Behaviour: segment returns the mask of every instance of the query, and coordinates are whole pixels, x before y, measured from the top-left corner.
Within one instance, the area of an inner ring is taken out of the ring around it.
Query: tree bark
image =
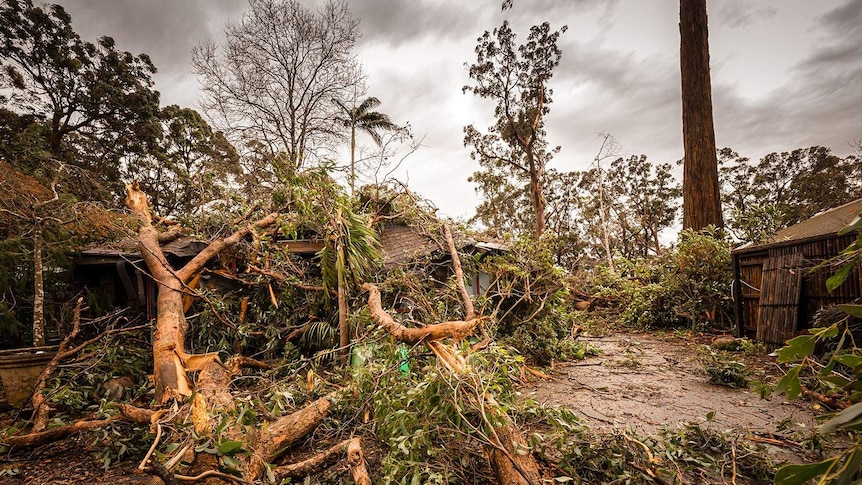
[[[342,454],[346,453],[351,474],[356,485],[371,485],[361,448],[361,442],[359,438],[353,438],[341,442],[331,447],[327,450],[303,461],[278,467],[272,472],[278,480],[287,477],[299,478],[312,474],[338,459]]]
[[[247,225],[226,238],[214,241],[179,270],[174,270],[167,261],[159,245],[159,232],[153,227],[146,196],[136,182],[127,186],[126,204],[140,220],[142,224],[138,234],[140,252],[154,280],[158,283],[156,327],[153,338],[155,401],[160,405],[173,398],[184,400],[192,394],[192,386],[187,375],[187,371],[200,370],[200,364],[206,362],[185,352],[184,347],[187,325],[183,310],[183,297],[187,283],[203,269],[204,265],[221,251],[235,244],[256,228],[263,228],[273,224],[279,214],[270,214],[252,225]]]
[[[419,328],[408,328],[395,321],[382,307],[380,293],[376,286],[366,282],[361,288],[369,292],[368,303],[373,319],[399,341],[408,344],[414,344],[449,338],[461,340],[473,332],[479,322],[479,318],[468,321],[452,321],[434,324]]]
[[[530,182],[529,189],[533,207],[535,214],[535,234],[537,239],[542,236],[546,228],[546,219],[545,217],[546,203],[543,190],[543,183],[544,169],[541,163],[536,161],[533,151],[532,144],[527,146],[527,157],[529,169]]]
[[[708,28],[706,0],[680,0],[680,52],[684,157],[683,196],[683,227],[699,230],[711,225],[723,227],[718,177],[716,146],[714,129],[709,60]]]
[[[43,271],[42,246],[42,228],[40,223],[37,223],[33,233],[34,257],[34,298],[33,321],[32,329],[33,331],[33,346],[39,347],[45,345],[44,310],[44,292]]]
[[[350,345],[350,331],[348,321],[348,305],[343,285],[339,277],[337,289],[337,302],[338,310],[339,332],[339,342],[342,365],[347,365],[349,361]]]

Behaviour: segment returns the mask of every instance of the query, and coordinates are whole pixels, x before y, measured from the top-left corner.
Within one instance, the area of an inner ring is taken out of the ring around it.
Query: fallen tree
[[[489,393],[480,390],[481,383],[471,381],[479,378],[472,374],[470,367],[456,349],[441,341],[448,338],[458,343],[474,332],[479,326],[485,345],[489,338],[484,326],[485,317],[478,316],[465,286],[460,262],[449,227],[444,224],[443,228],[455,275],[455,284],[465,309],[467,321],[449,321],[417,328],[408,328],[397,322],[383,309],[379,290],[374,284],[366,283],[361,287],[369,293],[368,303],[372,318],[398,341],[407,344],[424,344],[436,355],[440,363],[451,373],[464,379],[475,390],[473,404],[481,415],[487,430],[486,440],[491,444],[487,452],[490,463],[498,482],[505,485],[532,485],[540,483],[539,468],[521,433]]]
[[[225,238],[215,240],[180,269],[175,269],[168,263],[159,243],[159,233],[153,225],[147,197],[136,182],[126,186],[126,204],[138,218],[141,224],[138,234],[139,248],[144,261],[158,286],[156,327],[153,337],[153,352],[155,395],[155,402],[162,405],[173,398],[183,401],[192,395],[192,386],[186,372],[201,370],[207,361],[214,359],[216,354],[196,355],[187,354],[183,348],[188,327],[183,310],[183,296],[191,292],[188,285],[204,268],[205,264],[225,249],[230,247],[255,230],[265,228],[275,223],[280,214],[272,213],[252,224],[246,225]]]

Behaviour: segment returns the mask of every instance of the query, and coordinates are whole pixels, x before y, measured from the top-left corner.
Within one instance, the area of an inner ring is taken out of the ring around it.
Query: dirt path
[[[642,433],[651,433],[662,427],[676,428],[687,421],[717,429],[743,429],[756,433],[775,433],[780,422],[789,420],[809,428],[813,423],[810,404],[800,402],[788,403],[781,397],[762,399],[755,392],[710,384],[698,357],[699,343],[671,335],[658,337],[650,334],[621,333],[604,337],[582,339],[601,349],[601,355],[558,367],[553,379],[534,383],[531,390],[538,401],[553,405],[565,405],[584,418],[593,429],[629,428]],[[707,422],[708,413],[714,413],[712,420]]]

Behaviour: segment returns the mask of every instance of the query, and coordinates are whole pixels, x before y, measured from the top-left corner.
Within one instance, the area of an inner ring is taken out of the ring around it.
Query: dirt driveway
[[[618,333],[604,337],[580,338],[603,351],[599,356],[557,367],[551,380],[535,382],[525,390],[540,402],[567,406],[585,419],[592,429],[600,431],[624,428],[649,434],[663,427],[676,428],[686,421],[720,430],[731,429],[746,430],[757,435],[775,433],[780,422],[791,419],[796,427],[811,427],[813,423],[811,404],[799,401],[788,404],[782,396],[763,399],[753,391],[710,384],[697,351],[704,346],[696,341],[668,334],[660,336],[636,333]],[[766,359],[760,359],[768,371],[776,371]],[[706,416],[715,413],[710,422]]]

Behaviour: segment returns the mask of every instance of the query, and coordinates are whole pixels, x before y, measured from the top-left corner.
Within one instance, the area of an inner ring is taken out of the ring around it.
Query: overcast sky
[[[368,94],[382,99],[380,109],[398,123],[410,122],[416,134],[424,137],[424,146],[406,160],[397,175],[419,193],[433,200],[445,215],[469,217],[478,200],[467,178],[478,167],[462,144],[462,126],[472,123],[481,128],[491,123],[492,105],[460,90],[469,80],[465,63],[474,62],[476,38],[509,19],[522,41],[532,25],[549,20],[553,29],[569,25],[560,42],[563,58],[550,87],[556,92],[547,125],[550,144],[563,147],[551,165],[561,170],[587,169],[601,144],[596,133],[612,133],[619,144],[621,156],[646,154],[652,162],[674,162],[682,157],[682,143],[679,65],[678,1],[672,0],[516,0],[514,8],[501,13],[501,0],[350,0],[349,4],[364,31],[356,53],[368,76]],[[713,93],[717,145],[756,159],[770,152],[824,144],[840,156],[854,152],[851,143],[862,138],[862,0],[713,0],[708,2]],[[72,16],[74,29],[89,41],[106,34],[115,38],[120,49],[150,55],[159,71],[155,79],[163,103],[197,107],[198,85],[190,63],[192,46],[221,38],[225,22],[240,19],[248,2],[235,0],[59,0]]]

